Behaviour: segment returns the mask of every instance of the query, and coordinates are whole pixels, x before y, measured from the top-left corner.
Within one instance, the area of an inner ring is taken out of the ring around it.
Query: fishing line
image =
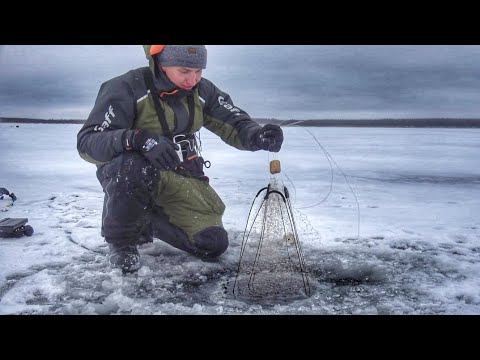
[[[333,186],[334,172],[332,161],[333,159],[328,152],[320,143],[316,137],[309,131],[304,127],[302,128],[309,133],[314,139],[317,143],[323,152],[326,158],[329,163],[330,169],[330,180],[329,191],[321,201],[313,205],[306,206],[300,207],[294,207],[297,209],[303,209],[316,207],[324,202],[328,199],[330,195],[333,190]],[[294,204],[296,201],[296,188],[293,183],[293,182],[288,176],[284,170],[283,174],[293,186],[295,195],[295,199]],[[286,125],[283,127],[289,127],[303,123],[306,120],[301,120]],[[285,121],[279,124],[281,126]]]
[[[346,175],[333,157],[325,148],[319,141],[312,132],[305,127],[302,127],[306,132],[310,134],[315,141],[323,152],[330,165],[330,184],[328,192],[322,200],[317,203],[313,205],[304,206],[300,207],[296,207],[297,210],[304,209],[313,208],[320,205],[328,199],[331,194],[333,190],[334,175],[334,171],[333,164],[336,167],[343,177],[348,187],[354,198],[357,210],[357,238],[360,238],[360,208],[358,200],[356,195]],[[307,120],[300,120],[286,125],[284,127],[298,126]],[[292,180],[288,177],[284,171],[283,173],[295,189],[295,187]],[[282,122],[281,121],[280,126],[286,121],[286,120]],[[295,194],[296,196],[296,189]]]
[[[102,251],[98,250],[92,249],[79,243],[73,239],[71,231],[65,231],[67,238],[67,240],[80,247],[91,252],[102,255],[106,255],[106,253]]]

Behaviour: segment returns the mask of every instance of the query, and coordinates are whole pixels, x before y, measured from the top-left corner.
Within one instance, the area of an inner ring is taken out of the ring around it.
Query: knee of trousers
[[[203,257],[212,258],[218,257],[226,251],[228,247],[228,233],[222,227],[216,226],[211,226],[213,227],[208,227],[200,231],[193,235],[193,238],[195,246],[199,255]]]

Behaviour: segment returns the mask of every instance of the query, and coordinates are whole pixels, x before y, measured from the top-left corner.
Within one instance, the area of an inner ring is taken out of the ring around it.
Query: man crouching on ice
[[[207,66],[207,51],[205,45],[143,45],[150,66],[135,69],[102,84],[92,111],[77,137],[77,148],[82,159],[97,165],[97,177],[104,191],[104,200],[101,231],[109,247],[109,264],[126,272],[134,272],[140,268],[140,259],[137,245],[146,242],[152,242],[154,237],[204,260],[213,260],[225,252],[228,246],[228,236],[222,224],[225,205],[212,187],[203,171],[204,161],[197,151],[200,147],[199,140],[195,133],[204,127],[220,137],[224,142],[240,150],[256,151],[261,150],[280,152],[284,134],[279,126],[269,124],[262,127],[252,120],[246,112],[234,105],[229,95],[221,91],[210,81],[202,77],[202,71]]]

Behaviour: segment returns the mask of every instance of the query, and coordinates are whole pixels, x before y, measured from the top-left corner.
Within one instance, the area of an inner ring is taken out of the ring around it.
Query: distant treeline
[[[58,119],[44,119],[22,118],[10,118],[0,117],[0,123],[35,123],[56,124],[82,124],[86,121],[84,120],[80,120]]]
[[[480,128],[480,119],[464,118],[421,118],[399,119],[326,119],[304,120],[280,120],[273,118],[255,118],[255,120],[261,124],[270,123],[287,126],[324,127],[435,127],[458,128]],[[50,119],[16,118],[10,118],[0,117],[0,123],[32,123],[55,124],[83,124],[86,120]]]

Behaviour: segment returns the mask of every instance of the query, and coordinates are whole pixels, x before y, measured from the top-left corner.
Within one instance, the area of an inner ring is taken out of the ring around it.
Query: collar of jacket
[[[171,99],[179,99],[191,95],[198,85],[198,84],[190,90],[185,90],[177,87],[166,75],[163,71],[157,70],[154,79],[154,83],[157,89],[159,94],[162,98],[166,100]]]

